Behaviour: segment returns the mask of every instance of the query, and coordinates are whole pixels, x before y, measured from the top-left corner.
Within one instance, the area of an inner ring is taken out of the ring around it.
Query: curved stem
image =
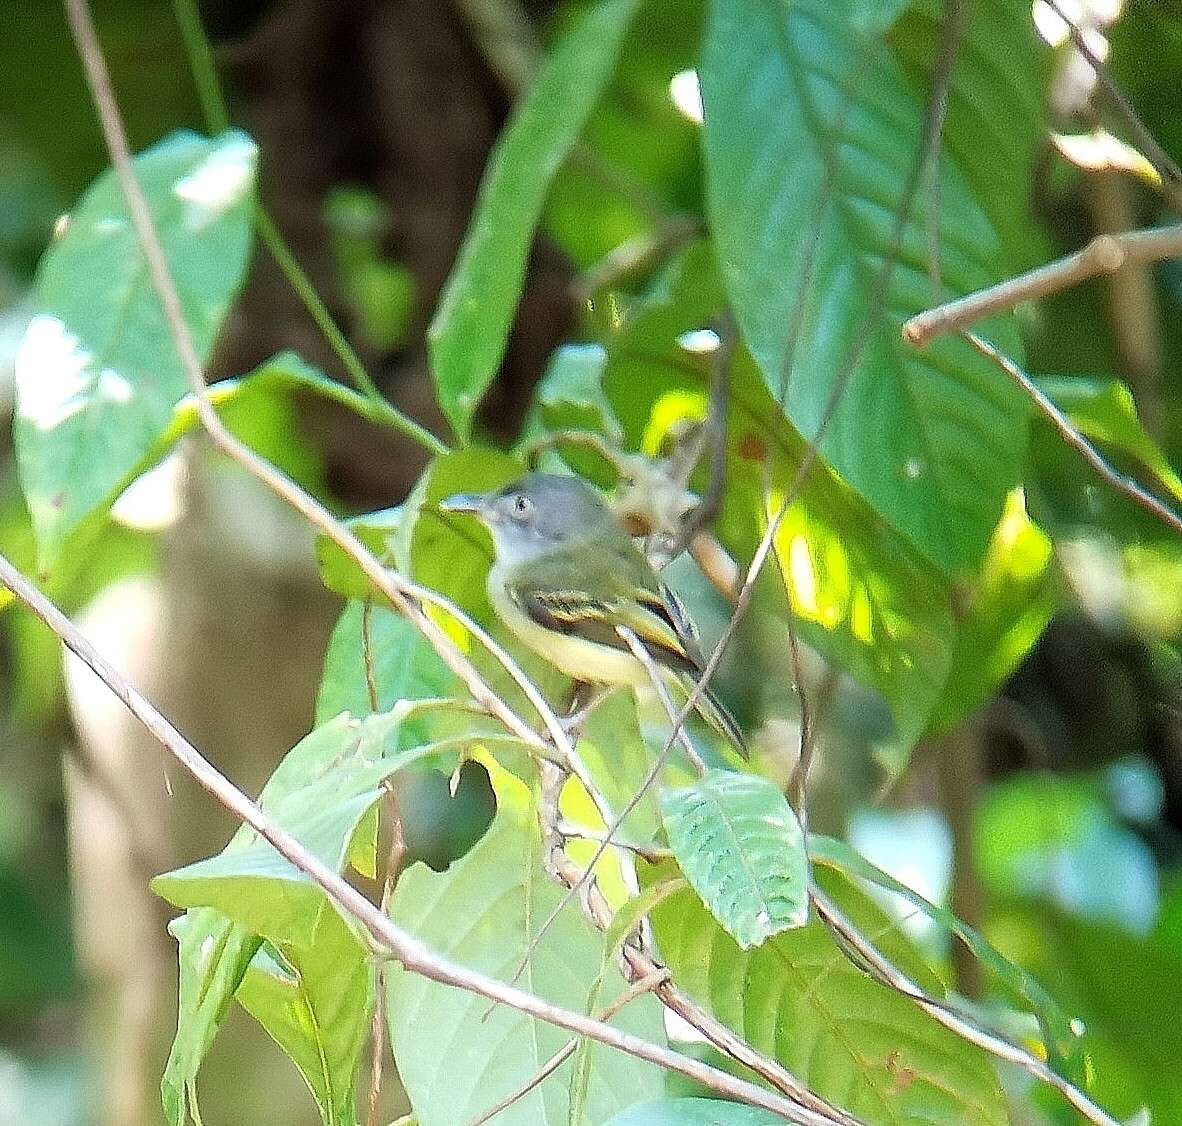
[[[450,449],[441,439],[392,405],[374,384],[359,356],[337,324],[308,276],[286,243],[273,219],[260,202],[255,207],[255,226],[260,238],[336,355],[355,387],[365,396],[372,408],[366,415],[373,421],[393,427],[435,455],[445,453]],[[208,128],[214,135],[224,133],[231,124],[224,94],[219,81],[210,44],[203,28],[195,0],[174,0],[174,9]]]

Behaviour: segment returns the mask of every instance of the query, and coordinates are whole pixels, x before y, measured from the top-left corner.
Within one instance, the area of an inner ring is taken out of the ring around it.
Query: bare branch
[[[0,555],[0,581],[91,669],[204,789],[240,820],[269,842],[285,859],[320,887],[337,910],[359,922],[376,954],[399,961],[407,970],[444,985],[473,993],[684,1076],[736,1101],[766,1109],[803,1126],[828,1126],[830,1121],[777,1094],[582,1014],[556,1006],[536,996],[452,962],[434,952],[403,929],[280,826],[198,752],[170,722],[102,656],[53,603],[40,593],[4,556]]]
[[[675,558],[715,521],[721,509],[726,486],[727,470],[727,440],[731,369],[738,333],[733,314],[728,310],[716,320],[715,328],[718,338],[718,345],[713,358],[707,415],[702,428],[703,443],[708,445],[709,486],[698,504],[683,520],[677,536],[668,550],[669,558]],[[685,466],[685,485],[693,469],[693,463]],[[695,452],[692,461],[697,462],[701,453]]]
[[[1041,413],[1059,433],[1063,440],[1078,452],[1100,477],[1112,487],[1177,533],[1182,536],[1182,518],[1133,479],[1115,470],[1062,413],[1059,409],[1019,366],[984,339],[970,332],[960,334],[983,355],[991,360],[1025,392]]]
[[[1182,256],[1182,223],[1160,228],[1097,236],[1079,251],[990,287],[948,302],[910,318],[902,327],[903,338],[914,347],[923,348],[939,336],[962,330],[991,315],[1011,309],[1019,303],[1050,295],[1094,277],[1114,274],[1127,264],[1147,264]]]
[[[959,1036],[997,1058],[1015,1065],[1058,1091],[1090,1122],[1100,1126],[1119,1126],[1118,1122],[1095,1104],[1079,1089],[1052,1070],[1046,1063],[1005,1039],[979,1027],[944,1003],[928,996],[876,948],[820,889],[813,885],[810,889],[810,897],[818,914],[842,942],[848,945],[876,978],[913,1001],[939,1023]]]
[[[651,864],[656,864],[672,856],[671,850],[653,845],[644,845],[629,841],[619,840],[613,842],[617,847],[626,849]],[[582,840],[601,843],[606,835],[560,819],[556,827],[560,835],[567,840]]]

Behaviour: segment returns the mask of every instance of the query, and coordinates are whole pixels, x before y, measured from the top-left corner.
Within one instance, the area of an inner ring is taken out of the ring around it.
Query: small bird
[[[616,630],[620,625],[632,631],[667,679],[689,695],[705,668],[693,626],[683,605],[667,588],[596,489],[578,477],[533,473],[491,494],[456,494],[440,502],[442,512],[471,514],[489,528],[497,555],[486,585],[495,612],[516,637],[571,678],[587,684],[651,686],[649,672]],[[727,709],[708,688],[698,696],[697,711],[746,757],[745,738]]]

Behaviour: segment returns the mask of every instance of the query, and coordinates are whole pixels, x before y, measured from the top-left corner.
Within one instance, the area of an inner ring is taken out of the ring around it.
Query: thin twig
[[[1113,488],[1178,534],[1182,536],[1182,518],[1130,477],[1115,470],[1026,373],[1019,366],[984,339],[970,332],[961,332],[961,336],[981,354],[992,361],[1021,388],[1051,425],[1057,430],[1064,442],[1076,450],[1096,473]]]
[[[718,343],[713,358],[707,413],[702,429],[702,439],[709,446],[708,485],[698,504],[684,519],[676,537],[668,549],[669,558],[675,558],[691,544],[695,538],[715,521],[721,509],[726,487],[727,471],[727,441],[731,370],[738,332],[733,316],[728,310],[717,319],[715,327]],[[686,485],[694,466],[690,464],[685,467]],[[700,454],[695,453],[693,460],[697,461]]]
[[[54,604],[36,589],[4,556],[0,555],[0,581],[95,673],[145,727],[220,804],[271,844],[280,855],[319,886],[338,910],[361,924],[376,954],[397,960],[409,971],[446,986],[462,989],[690,1078],[727,1097],[777,1113],[787,1121],[813,1126],[830,1122],[786,1098],[578,1012],[553,1005],[543,999],[462,966],[438,954],[397,925],[332,868],[323,862],[280,826],[198,752],[164,716],[107,661]],[[85,0],[68,0],[73,8]]]
[[[1048,6],[1067,26],[1076,49],[1092,68],[1100,85],[1123,119],[1141,151],[1153,166],[1160,177],[1172,204],[1177,207],[1179,202],[1178,189],[1182,187],[1182,171],[1145,125],[1131,103],[1113,79],[1104,63],[1092,49],[1080,27],[1064,11],[1057,0],[1046,0]]]
[[[367,1126],[378,1126],[386,1036],[385,989],[385,963],[380,963],[375,969],[375,989],[374,1010],[371,1025],[371,1057],[370,1084],[367,1113]],[[385,867],[380,904],[381,913],[387,914],[390,900],[404,862],[406,850],[398,798],[392,782],[386,779],[384,786],[389,817],[390,846]],[[380,707],[378,687],[375,673],[372,634],[372,601],[367,599],[362,610],[362,629],[363,663],[371,711],[377,713]]]
[[[379,1102],[382,1084],[383,1067],[386,1045],[385,962],[377,966],[374,1010],[371,1028],[371,1065],[367,1120],[367,1126],[379,1126]],[[380,903],[380,912],[387,916],[391,898],[406,858],[406,848],[397,794],[391,782],[387,781],[384,785],[389,816],[390,845],[387,858]]]
[[[650,864],[656,864],[672,856],[671,850],[653,845],[644,845],[624,840],[616,840],[614,844],[635,854]],[[560,819],[556,827],[563,838],[569,840],[581,840],[599,843],[604,840],[605,834]]]
[[[810,890],[810,897],[818,914],[843,942],[852,947],[862,961],[880,981],[912,1000],[935,1020],[965,1040],[997,1058],[1015,1065],[1035,1078],[1059,1091],[1088,1121],[1100,1126],[1119,1126],[1117,1121],[1096,1105],[1080,1090],[1026,1050],[997,1035],[980,1028],[947,1005],[927,996],[921,988],[896,967],[875,947],[822,891],[814,885]]]
[[[689,738],[684,726],[684,720],[680,719],[667,687],[655,662],[632,630],[622,625],[616,627],[616,631],[625,642],[635,658],[643,665],[657,697],[669,718],[674,734],[678,739],[689,760],[700,775],[707,774],[707,767]]]
[[[920,313],[906,321],[902,327],[903,338],[914,347],[922,348],[941,335],[960,331],[993,314],[1008,310],[1022,302],[1050,295],[1094,277],[1113,274],[1128,264],[1148,264],[1182,256],[1182,223],[1170,226],[1123,233],[1098,235],[1079,251],[992,286],[958,298]]]
[[[367,597],[363,603],[361,624],[362,644],[362,653],[364,673],[371,712],[376,713],[380,710],[380,698],[374,665],[374,653],[372,631],[373,600]]]
[[[538,1071],[513,1092],[470,1122],[468,1126],[483,1126],[499,1114],[525,1097],[539,1086],[573,1054],[580,1043],[579,1038],[568,1041],[544,1063]],[[669,970],[662,970],[632,983],[609,1005],[596,1014],[599,1020],[609,1021],[626,1005],[643,994],[650,993],[660,984],[669,978]]]
[[[218,77],[211,47],[205,34],[196,0],[174,0],[174,10],[189,59],[195,85],[207,125],[213,134],[221,134],[231,126],[226,101]]]
[[[618,245],[572,282],[572,296],[578,301],[588,301],[601,291],[649,268],[675,253],[703,232],[702,218],[694,215],[672,214],[653,227]]]
[[[449,452],[447,444],[425,427],[400,411],[377,388],[357,353],[333,318],[312,282],[285,241],[270,214],[260,203],[256,208],[256,228],[260,237],[317,326],[337,356],[353,384],[373,406],[377,420],[404,434],[432,454],[439,455]]]

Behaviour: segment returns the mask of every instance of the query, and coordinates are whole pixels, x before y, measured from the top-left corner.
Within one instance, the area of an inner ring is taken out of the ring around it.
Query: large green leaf
[[[944,907],[933,904],[913,889],[895,879],[868,861],[847,842],[813,833],[808,837],[808,854],[814,864],[836,868],[848,878],[862,880],[888,890],[901,897],[951,935],[955,935],[1000,984],[1027,1003],[1043,1029],[1048,1056],[1055,1065],[1074,1079],[1079,1079],[1083,1062],[1079,1037],[1064,1011],[1031,974],[999,953],[983,936]]]
[[[475,410],[498,370],[523,284],[528,253],[549,185],[576,139],[614,67],[617,54],[638,0],[601,0],[572,26],[548,55],[526,96],[516,109],[489,162],[469,231],[429,329],[431,361],[441,408],[460,437],[467,439]]]
[[[902,342],[899,329],[905,319],[930,303],[926,194],[921,192],[877,312],[883,262],[892,256],[896,211],[909,178],[921,132],[922,100],[908,90],[900,66],[881,42],[859,32],[851,19],[853,3],[810,0],[789,5],[770,0],[718,0],[712,6],[701,65],[708,211],[734,313],[768,387],[800,431],[811,438],[828,417],[833,394],[842,389],[820,446],[827,461],[895,527],[946,572],[977,565],[1010,488],[1017,482],[1026,439],[1026,404],[1007,378],[961,340],[944,340],[919,353]],[[943,283],[955,294],[997,281],[998,240],[953,161],[940,162],[939,226]],[[1011,355],[1019,348],[1010,317],[983,328]]]
[[[660,948],[678,984],[758,1049],[774,1056],[816,1092],[872,1126],[929,1126],[935,1122],[998,1126],[1009,1122],[997,1080],[988,1057],[933,1021],[911,1001],[874,981],[850,962],[820,921],[776,935],[754,950],[743,952],[687,889],[658,903],[651,916]],[[872,905],[849,885],[835,886],[822,876],[857,925],[926,990],[940,996],[940,987],[915,953]]]
[[[1030,900],[999,904],[993,916],[996,932],[1004,940],[1006,953],[1054,983],[1057,995],[1078,1016],[1087,1063],[1089,1095],[1121,1122],[1146,1121],[1168,1123],[1182,1121],[1182,1088],[1175,1063],[1182,1051],[1182,1026],[1177,1017],[1182,1005],[1182,949],[1159,928],[1147,936],[1138,936],[1121,927],[1097,925]],[[1062,1121],[1071,1121],[1058,1099],[1041,1100]],[[1147,1107],[1148,1117],[1138,1117]]]
[[[772,782],[758,776],[713,769],[691,785],[662,793],[661,802],[669,843],[685,875],[717,921],[744,950],[760,944],[769,936],[807,922],[809,865],[801,826],[783,794]]]
[[[784,1121],[780,1116],[761,1109],[719,1100],[700,1098],[678,1098],[637,1105],[614,1117],[606,1126],[775,1126]]]
[[[778,559],[768,563],[768,573],[782,565],[784,587],[770,577],[755,593],[763,607],[783,615],[785,590],[804,639],[844,671],[881,693],[889,704],[900,741],[907,746],[923,732],[948,670],[955,631],[948,583],[936,567],[822,462],[813,462],[775,538]],[[711,248],[699,243],[676,259],[608,341],[609,361],[604,383],[630,446],[655,454],[671,436],[705,416],[712,357],[691,352],[678,343],[687,333],[712,321],[724,301]],[[767,521],[778,512],[806,454],[806,443],[782,414],[742,348],[732,362],[728,427],[727,489],[716,532],[739,563],[750,561]]]
[[[115,176],[108,170],[91,186],[42,260],[36,284],[36,313],[21,345],[17,363],[17,407],[15,434],[21,479],[37,535],[42,568],[54,565],[68,536],[91,515],[107,509],[127,477],[167,427],[188,385]],[[198,354],[206,357],[245,274],[251,242],[256,156],[253,141],[233,130],[211,141],[187,132],[177,133],[135,158],[135,170],[152,212]]]
[[[162,1097],[166,1118],[174,1126],[184,1122],[185,1089],[193,1081],[264,934],[281,944],[309,945],[325,922],[323,894],[244,825],[219,856],[157,878],[152,888],[190,911],[171,925],[179,944],[180,978],[178,1029],[162,1081]],[[403,763],[403,758],[382,763],[383,750],[397,733],[397,721],[387,715],[359,721],[342,714],[311,733],[286,755],[259,796],[261,807],[324,860],[340,870],[350,855],[360,863],[367,858],[356,855],[358,828],[377,796],[377,779]]]
[[[297,1067],[314,1096],[326,1126],[355,1126],[355,1092],[359,1059],[367,1038],[374,996],[374,969],[364,947],[338,914],[326,912],[309,945],[288,945],[281,949],[266,944],[256,952],[237,991],[237,999],[267,1031]]]
[[[437,505],[444,498],[459,492],[480,492],[496,489],[519,477],[524,471],[521,463],[494,449],[474,447],[439,456],[427,466],[403,508],[403,519],[394,543],[398,567],[421,584],[447,596],[480,618],[488,618],[488,602],[483,583],[492,559],[491,543],[486,532],[472,519],[439,512]]]
[[[562,896],[541,867],[541,843],[533,795],[519,780],[490,763],[499,808],[490,832],[466,855],[441,874],[414,866],[399,880],[391,915],[441,954],[505,981],[514,974],[528,942]],[[388,995],[392,1045],[417,1120],[424,1126],[451,1126],[471,1119],[523,1085],[568,1040],[568,1034],[500,1005],[489,1012],[488,1001],[391,966]],[[634,1102],[658,1097],[663,1091],[660,1071],[598,1045],[585,1046],[582,1061],[554,1076],[497,1116],[508,1126],[599,1124]],[[535,950],[519,984],[553,1003],[592,1012],[609,1003],[625,987],[612,961],[605,961],[603,943],[575,908],[562,914]],[[645,995],[624,1008],[615,1021],[623,1029],[652,1040],[664,1039],[659,1005]]]
[[[351,600],[361,600],[378,596],[372,584],[353,558],[325,535],[321,534],[317,536],[316,551],[322,581],[327,588]],[[403,509],[399,506],[351,517],[345,521],[346,526],[383,565],[394,567],[394,543],[402,522]]]
[[[535,391],[535,401],[546,429],[553,431],[572,430],[586,430],[600,433],[610,438],[618,438],[620,429],[602,385],[602,377],[607,361],[607,353],[600,344],[568,344],[554,351],[544,374]]]

